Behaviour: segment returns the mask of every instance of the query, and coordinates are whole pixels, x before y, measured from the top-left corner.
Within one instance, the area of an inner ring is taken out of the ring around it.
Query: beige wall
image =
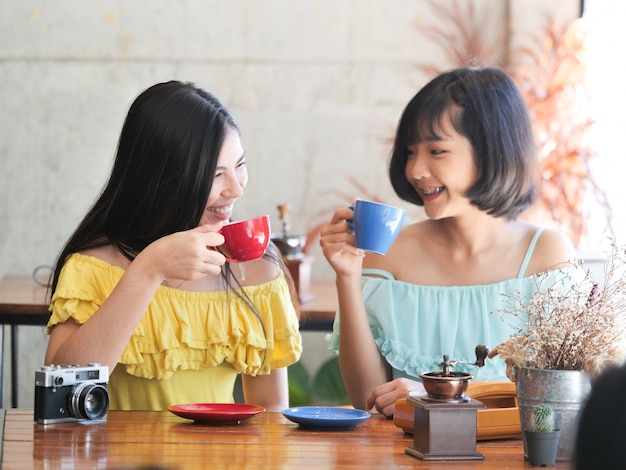
[[[236,209],[237,218],[269,212],[275,228],[279,228],[276,205],[286,203],[292,207],[292,230],[299,233],[329,216],[333,208],[362,193],[349,180],[350,176],[380,198],[397,203],[384,174],[390,138],[404,105],[428,78],[419,68],[423,66],[449,67],[440,47],[424,33],[425,26],[439,22],[427,0],[230,0],[137,0],[125,2],[65,0],[20,2],[0,0],[0,105],[0,276],[11,273],[29,274],[36,265],[52,263],[61,246],[103,185],[112,161],[122,120],[134,96],[154,82],[171,79],[192,80],[216,93],[225,102],[241,126],[251,174],[248,190]],[[514,19],[512,33],[519,35],[541,23],[549,11],[568,18],[576,14],[578,0],[482,0],[475,2],[484,13],[484,27],[501,33],[508,16]],[[42,328],[20,328],[20,407],[32,407],[32,372],[42,364],[45,338]],[[331,272],[315,248],[314,278],[329,279]],[[410,217],[421,218],[421,211],[410,207]],[[7,392],[3,404],[10,403]]]

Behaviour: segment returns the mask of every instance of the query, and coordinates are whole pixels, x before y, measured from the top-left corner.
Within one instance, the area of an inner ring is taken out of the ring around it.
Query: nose
[[[419,180],[430,176],[430,171],[427,162],[429,160],[418,152],[416,152],[407,161],[405,169],[406,176],[409,181]]]
[[[223,192],[227,197],[232,198],[238,198],[243,195],[244,189],[247,183],[247,172],[243,171],[235,171],[233,172],[229,172],[225,174],[226,178],[226,183],[223,188]]]

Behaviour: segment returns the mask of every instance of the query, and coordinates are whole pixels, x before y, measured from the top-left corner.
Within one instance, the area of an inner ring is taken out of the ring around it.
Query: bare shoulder
[[[105,245],[103,246],[97,247],[82,251],[81,254],[94,257],[104,261],[112,265],[122,267],[120,268],[127,269],[129,262],[119,251],[115,246],[111,245]]]
[[[557,230],[545,228],[539,237],[535,246],[527,272],[531,271],[537,273],[556,268],[563,265],[574,261],[576,257],[576,252],[572,242],[565,234]]]

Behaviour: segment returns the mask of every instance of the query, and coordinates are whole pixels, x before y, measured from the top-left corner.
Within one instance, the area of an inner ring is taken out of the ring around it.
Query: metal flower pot
[[[579,415],[582,407],[591,389],[590,379],[587,373],[582,371],[560,370],[551,370],[531,368],[515,368],[515,378],[520,416],[520,422],[522,429],[532,429],[533,421],[533,409],[535,405],[546,403],[551,405],[555,414],[555,428],[560,429],[560,436],[557,454],[557,461],[569,461],[573,459]],[[526,438],[523,432],[525,455],[528,456],[528,448]]]

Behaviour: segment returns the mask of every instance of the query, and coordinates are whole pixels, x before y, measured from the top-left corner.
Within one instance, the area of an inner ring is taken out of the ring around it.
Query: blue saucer
[[[301,407],[294,407],[283,410],[283,415],[288,419],[304,427],[308,427],[332,429],[342,429],[353,427],[365,421],[371,417],[371,414],[367,411],[349,408],[322,406],[305,406]]]

